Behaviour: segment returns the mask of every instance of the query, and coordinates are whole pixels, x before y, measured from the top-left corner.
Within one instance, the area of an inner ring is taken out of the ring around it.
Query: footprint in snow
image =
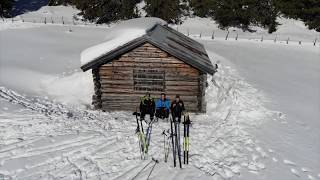
[[[291,167],[291,171],[295,176],[300,177],[300,175],[298,171],[296,169],[292,168]]]
[[[278,162],[278,159],[274,157],[271,159],[275,162]]]
[[[310,172],[312,171],[308,168],[303,167],[300,169],[304,172]]]
[[[287,159],[283,160],[283,163],[287,165],[295,166],[297,165],[293,162],[289,160],[285,160]]]
[[[256,151],[260,153],[260,155],[264,158],[268,157],[267,153],[260,147],[256,147]]]
[[[272,149],[268,149],[269,154],[270,153],[274,153],[274,150]]]
[[[312,180],[316,180],[315,179],[312,175],[308,175],[308,179]]]

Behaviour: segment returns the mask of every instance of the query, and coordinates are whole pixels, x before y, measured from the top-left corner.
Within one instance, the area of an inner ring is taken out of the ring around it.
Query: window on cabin
[[[165,88],[165,71],[161,70],[149,69],[134,69],[133,71],[134,89],[135,91],[139,91],[158,92],[164,92]]]

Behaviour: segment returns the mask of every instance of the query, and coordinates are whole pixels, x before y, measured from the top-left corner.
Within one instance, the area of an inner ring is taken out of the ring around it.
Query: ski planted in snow
[[[187,113],[184,117],[184,123],[183,121],[184,127],[184,137],[183,142],[184,158],[184,164],[188,164],[189,160],[189,127],[191,123],[190,118],[188,114]]]
[[[175,134],[176,144],[176,148],[178,156],[179,164],[180,168],[182,168],[181,157],[181,151],[180,136],[180,121],[179,123],[178,118],[175,118],[174,122],[175,128]]]
[[[172,147],[173,156],[174,166],[175,168],[176,166],[176,152],[175,149],[176,151],[175,142],[175,138],[174,138],[175,136],[175,132],[173,130],[173,122],[172,118],[170,118],[171,132]]]
[[[165,129],[162,133],[162,134],[164,137],[164,162],[167,162],[169,156],[170,148],[170,140],[171,138],[170,131],[168,128],[167,132]]]
[[[147,157],[148,152],[150,144],[151,139],[152,127],[154,121],[152,120],[149,122],[144,121],[148,124],[148,126],[146,132],[147,133],[144,133],[143,124],[143,120],[141,117],[140,113],[136,112],[135,112],[132,114],[136,116],[137,127],[136,132],[137,136],[138,134],[139,146],[141,155],[141,159],[146,159]]]

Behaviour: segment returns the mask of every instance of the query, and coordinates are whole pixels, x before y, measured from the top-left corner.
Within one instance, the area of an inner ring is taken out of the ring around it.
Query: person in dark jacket
[[[162,119],[168,118],[169,117],[170,105],[170,100],[166,98],[166,94],[164,93],[162,93],[160,99],[159,98],[156,102],[156,117]]]
[[[140,105],[141,120],[142,119],[144,119],[146,114],[149,114],[150,116],[150,120],[152,121],[154,117],[155,109],[155,103],[154,99],[150,96],[150,93],[146,93],[146,95],[145,96],[141,98]]]
[[[175,120],[177,118],[180,124],[181,120],[181,117],[182,113],[185,109],[183,101],[181,100],[179,95],[176,95],[176,97],[174,101],[172,102],[171,107],[171,112],[173,120]]]

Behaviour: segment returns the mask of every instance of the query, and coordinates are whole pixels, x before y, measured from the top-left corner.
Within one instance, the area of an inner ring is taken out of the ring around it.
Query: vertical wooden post
[[[202,33],[201,31],[199,37],[201,38],[202,37]]]
[[[288,36],[286,43],[287,45],[289,42],[289,38]]]
[[[238,40],[238,32],[235,39],[236,40]]]
[[[51,23],[54,24],[53,18],[51,16]]]
[[[215,35],[214,33],[215,33],[213,29],[211,40],[212,38],[214,41],[215,36],[214,38]]]
[[[101,95],[102,97],[101,86],[100,79],[99,68],[94,68],[96,69],[92,69],[93,78],[94,86],[94,95],[92,97],[92,105],[93,105],[95,109],[102,109],[102,102]]]
[[[47,21],[46,18],[45,16],[44,23],[44,24],[48,23],[45,21]]]
[[[317,38],[316,38],[313,43],[314,46],[316,46]]]
[[[65,24],[63,15],[62,18],[62,24]]]
[[[274,40],[275,44],[277,40],[277,35],[276,35]]]
[[[229,30],[228,30],[226,35],[225,40],[227,40],[229,35]]]
[[[263,35],[262,34],[261,41],[262,43],[264,39]]]
[[[199,110],[201,113],[205,113],[206,111],[206,106],[205,93],[207,81],[207,75],[205,74],[201,74],[199,78],[199,95],[198,100]]]

